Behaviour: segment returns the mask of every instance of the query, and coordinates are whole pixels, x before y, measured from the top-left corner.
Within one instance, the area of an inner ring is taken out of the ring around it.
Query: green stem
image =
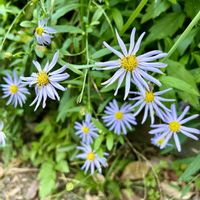
[[[129,28],[135,19],[139,14],[143,8],[146,4],[148,0],[142,0],[140,3],[129,18],[127,22],[125,24],[120,32],[121,35]]]
[[[168,53],[168,57],[170,57],[174,52],[177,48],[179,45],[185,38],[190,32],[195,25],[197,24],[200,19],[200,11],[199,11],[196,16],[195,16],[191,22],[185,30],[178,39],[175,43],[171,48]]]
[[[0,47],[0,52],[3,48],[3,46],[6,40],[8,35],[15,24],[19,19],[22,13],[24,13],[25,9],[30,5],[33,3],[36,3],[38,1],[36,0],[32,0],[28,2],[19,13],[15,18],[9,28],[4,37]]]

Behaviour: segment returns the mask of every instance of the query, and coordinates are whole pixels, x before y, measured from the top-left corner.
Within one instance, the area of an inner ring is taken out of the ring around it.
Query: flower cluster
[[[78,147],[78,150],[84,151],[76,156],[78,157],[76,158],[80,158],[86,161],[82,167],[82,168],[85,172],[86,173],[90,167],[90,171],[92,175],[94,172],[94,168],[96,167],[99,173],[102,173],[101,164],[104,168],[105,167],[107,166],[107,162],[105,157],[102,157],[108,155],[107,153],[103,153],[103,156],[101,157],[92,149],[91,145],[93,142],[93,138],[97,138],[98,136],[98,130],[94,125],[91,120],[91,115],[87,113],[84,121],[81,122],[83,123],[76,122],[74,127],[76,130],[77,131],[76,134],[77,135],[82,139],[81,146]]]
[[[124,100],[131,94],[138,95],[128,100],[136,101],[133,106],[125,104],[119,109],[115,100],[107,106],[105,113],[108,115],[103,117],[106,126],[110,127],[109,129],[117,134],[123,133],[126,134],[126,126],[130,129],[130,124],[136,125],[135,118],[144,108],[144,116],[143,114],[142,124],[147,120],[148,114],[151,119],[151,128],[154,128],[149,133],[154,135],[151,142],[162,149],[168,145],[171,137],[173,137],[178,151],[181,151],[181,147],[177,132],[198,141],[198,137],[192,134],[200,134],[200,130],[183,126],[183,124],[199,116],[198,114],[184,119],[183,118],[189,110],[189,107],[186,107],[182,114],[178,118],[175,104],[172,104],[170,109],[164,105],[164,102],[171,102],[175,100],[162,97],[160,96],[171,90],[171,88],[161,91],[154,91],[153,83],[157,86],[161,86],[161,83],[154,77],[150,73],[150,72],[162,74],[164,73],[160,70],[168,65],[161,62],[151,62],[167,56],[167,54],[159,50],[154,50],[137,56],[143,38],[145,33],[142,33],[137,41],[135,41],[135,34],[136,30],[134,27],[131,33],[129,50],[127,49],[125,44],[116,30],[116,35],[121,52],[112,47],[105,42],[103,42],[106,48],[116,55],[118,58],[117,60],[102,62],[96,62],[96,66],[103,68],[96,68],[99,70],[116,70],[113,76],[101,84],[108,86],[118,81],[114,95],[117,95],[118,91],[122,85],[123,81],[125,84],[125,91]],[[155,124],[155,115],[161,119],[166,124]],[[139,91],[138,92],[130,91],[132,85],[136,87]],[[133,116],[129,113],[134,111]]]

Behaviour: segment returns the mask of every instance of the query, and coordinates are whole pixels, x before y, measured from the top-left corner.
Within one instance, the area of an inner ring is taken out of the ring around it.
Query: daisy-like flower
[[[191,128],[184,126],[185,123],[189,121],[198,117],[200,115],[196,114],[191,116],[184,119],[185,116],[189,110],[189,106],[186,107],[180,116],[177,116],[177,114],[175,104],[172,104],[171,108],[171,112],[167,112],[164,119],[162,120],[166,123],[164,124],[159,124],[151,125],[152,128],[154,128],[154,130],[152,130],[148,133],[152,134],[156,134],[160,133],[161,135],[158,137],[164,139],[164,141],[161,145],[160,148],[163,149],[168,143],[168,142],[172,136],[173,137],[175,141],[176,146],[179,152],[181,151],[181,147],[180,142],[178,136],[179,133],[181,133],[190,138],[195,139],[193,140],[198,140],[198,137],[193,134],[200,134],[200,130],[193,128]]]
[[[15,108],[19,104],[21,108],[23,104],[26,100],[26,98],[25,94],[31,94],[28,91],[28,90],[18,77],[15,70],[14,72],[13,70],[13,78],[7,71],[6,73],[6,77],[3,78],[6,83],[7,84],[1,84],[2,89],[4,94],[2,98],[6,98],[9,97],[8,102],[7,100],[7,105],[9,104],[13,104]]]
[[[100,166],[107,167],[107,161],[105,157],[99,157],[92,149],[90,145],[87,145],[82,143],[82,146],[77,147],[77,149],[83,151],[83,152],[77,155],[77,158],[81,158],[81,159],[85,160],[85,162],[81,169],[85,171],[86,174],[89,168],[90,168],[90,173],[93,174],[96,167],[99,173],[102,173],[102,167]],[[103,153],[104,156],[108,156],[108,153]]]
[[[45,20],[39,20],[38,23],[38,27],[36,27],[35,32],[35,36],[36,38],[38,43],[42,45],[47,45],[51,44],[51,39],[53,36],[51,35],[56,33],[56,30],[50,27],[46,26],[48,19],[43,19]]]
[[[50,72],[56,64],[59,56],[59,51],[57,51],[54,55],[52,60],[51,63],[47,62],[44,68],[42,69],[40,64],[36,61],[32,61],[34,65],[38,71],[37,73],[33,73],[32,72],[31,77],[21,77],[22,80],[27,84],[31,85],[35,85],[36,97],[30,106],[34,105],[36,103],[35,111],[37,109],[43,98],[43,102],[42,105],[44,109],[46,105],[47,96],[48,97],[53,100],[60,100],[60,98],[56,90],[57,89],[63,91],[67,90],[66,89],[58,83],[65,80],[69,77],[69,73],[62,73],[66,70],[67,66],[66,65],[57,70]]]
[[[114,94],[115,95],[117,94],[118,90],[122,84],[122,83],[125,78],[125,94],[124,99],[126,99],[129,93],[130,89],[131,81],[136,84],[138,88],[144,87],[150,89],[146,81],[146,80],[154,83],[159,86],[162,84],[156,79],[147,73],[150,72],[158,73],[162,74],[162,71],[158,68],[163,68],[167,66],[166,64],[159,62],[150,62],[164,57],[168,55],[159,50],[155,50],[138,56],[136,55],[140,47],[141,42],[143,37],[145,33],[143,32],[135,44],[135,34],[136,30],[134,27],[131,34],[130,42],[130,46],[128,51],[124,43],[120,37],[117,31],[116,32],[117,39],[122,52],[116,50],[110,46],[106,42],[102,43],[112,52],[120,58],[114,61],[102,62],[98,62],[94,65],[99,66],[104,66],[104,68],[97,68],[100,70],[107,70],[118,69],[111,78],[101,84],[108,86],[113,83],[118,79],[118,84]]]
[[[146,90],[142,88],[141,87],[140,92],[129,92],[133,94],[138,94],[139,96],[133,98],[129,98],[129,100],[137,100],[137,101],[133,106],[133,108],[140,106],[136,113],[135,111],[134,117],[135,116],[137,116],[142,110],[144,107],[144,114],[143,119],[141,123],[143,124],[146,120],[148,115],[149,112],[150,114],[151,120],[151,124],[155,123],[154,122],[154,113],[155,113],[162,119],[164,115],[164,112],[170,112],[170,108],[169,110],[162,102],[170,102],[175,100],[173,99],[169,99],[161,97],[159,96],[171,90],[171,88],[162,91],[156,92],[151,91],[153,90]]]
[[[93,138],[94,138],[98,137],[98,133],[97,135],[98,130],[94,125],[91,120],[91,116],[90,114],[86,114],[86,117],[84,121],[81,122],[83,123],[75,122],[75,123],[76,135],[78,135],[82,140],[82,142],[89,144],[91,144],[93,142]]]
[[[0,144],[3,146],[5,146],[6,142],[5,143],[6,137],[3,131],[2,132],[4,125],[2,121],[0,121]]]
[[[154,134],[156,135],[152,138],[151,139],[151,143],[156,146],[160,148],[162,147],[160,146],[164,143],[165,139],[166,138],[161,137],[160,138],[161,134]],[[171,144],[167,144],[167,146],[173,146]]]
[[[121,107],[119,107],[117,101],[114,99],[112,102],[111,101],[107,107],[106,105],[105,112],[106,115],[102,117],[104,122],[109,129],[110,131],[114,131],[114,133],[118,135],[122,133],[125,134],[127,134],[127,127],[130,131],[132,128],[132,126],[137,124],[133,113],[131,113],[133,109],[131,104],[124,103]]]

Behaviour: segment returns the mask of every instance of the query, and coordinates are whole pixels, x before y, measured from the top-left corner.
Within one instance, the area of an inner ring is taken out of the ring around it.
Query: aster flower
[[[90,173],[93,174],[96,167],[99,173],[102,173],[102,167],[100,166],[107,167],[107,161],[105,157],[99,157],[92,149],[90,145],[87,145],[82,143],[82,146],[77,147],[77,149],[83,151],[83,153],[77,155],[77,158],[81,158],[81,159],[85,160],[85,162],[81,169],[85,171],[86,174],[89,168],[90,168]],[[104,156],[108,156],[108,153],[103,153]]]
[[[162,102],[170,102],[175,100],[173,99],[169,99],[161,97],[159,96],[171,90],[171,88],[162,91],[156,92],[151,91],[153,90],[146,90],[142,88],[140,88],[140,92],[129,92],[133,94],[138,94],[139,96],[133,98],[129,98],[129,100],[137,100],[137,101],[133,106],[133,108],[140,106],[136,113],[135,111],[134,117],[135,116],[137,116],[142,110],[144,107],[144,114],[143,119],[141,123],[143,124],[146,120],[149,112],[150,114],[151,120],[151,124],[155,123],[154,122],[154,113],[155,113],[162,119],[165,114],[163,113],[166,112],[170,112],[170,108],[169,110]]]
[[[122,52],[116,50],[110,46],[106,42],[102,43],[112,52],[120,58],[112,61],[104,62],[97,62],[95,66],[104,66],[104,68],[97,68],[100,70],[107,70],[118,69],[111,78],[101,84],[108,86],[113,83],[118,79],[118,84],[116,89],[114,95],[116,95],[124,79],[125,79],[125,94],[124,99],[126,99],[129,93],[130,89],[131,81],[139,88],[144,87],[149,90],[149,87],[146,80],[154,83],[159,86],[162,84],[156,79],[147,73],[150,72],[158,73],[162,74],[162,71],[158,68],[163,68],[167,66],[166,64],[159,62],[150,62],[164,57],[168,55],[159,50],[155,50],[141,55],[136,55],[140,47],[142,39],[145,33],[142,33],[135,44],[135,34],[136,30],[134,27],[131,34],[130,42],[130,46],[128,51],[124,43],[120,37],[117,31],[116,32],[117,39]]]
[[[160,148],[162,147],[160,146],[164,143],[165,139],[166,138],[163,138],[161,134],[155,134],[153,138],[151,138],[151,143],[156,146]],[[173,146],[171,144],[167,144],[167,146]]]
[[[4,125],[2,121],[0,121],[0,144],[2,144],[2,146],[5,146],[6,141],[5,143],[6,137],[3,131],[2,132]]]
[[[106,116],[104,116],[102,117],[104,122],[111,132],[113,130],[115,134],[117,134],[119,135],[120,133],[127,134],[127,127],[130,131],[132,128],[132,126],[137,124],[134,117],[133,113],[131,113],[133,109],[131,104],[124,103],[121,107],[119,107],[117,102],[115,99],[111,102],[110,102],[108,106],[106,106],[105,111]]]
[[[59,55],[59,51],[57,51],[54,55],[52,60],[51,63],[47,62],[44,68],[42,69],[40,64],[36,61],[32,61],[34,65],[38,71],[37,73],[33,73],[32,72],[31,77],[22,77],[20,78],[26,82],[24,83],[31,85],[35,85],[36,97],[30,106],[34,105],[36,103],[35,111],[37,109],[43,98],[43,102],[42,105],[44,109],[46,105],[47,96],[48,97],[53,100],[60,100],[60,98],[56,90],[57,89],[63,91],[67,90],[66,89],[58,83],[65,80],[69,77],[69,73],[62,73],[66,70],[67,66],[66,65],[57,70],[50,72],[56,64],[58,60]]]
[[[6,77],[3,78],[3,80],[7,83],[5,84],[1,84],[2,89],[4,94],[2,98],[6,98],[9,97],[8,102],[7,100],[7,105],[9,104],[13,104],[15,108],[19,104],[21,108],[23,104],[26,100],[26,98],[25,94],[29,94],[28,90],[29,89],[25,88],[25,84],[22,83],[20,79],[18,79],[18,77],[15,70],[14,72],[13,70],[13,78],[7,71],[6,73]]]
[[[97,135],[98,130],[94,125],[91,120],[91,116],[90,114],[86,114],[86,116],[85,121],[82,121],[82,123],[76,122],[75,123],[75,127],[74,127],[76,130],[77,131],[76,134],[77,135],[81,138],[83,142],[89,144],[93,142],[93,138],[94,138],[98,137],[98,133]]]
[[[163,138],[164,140],[160,147],[162,149],[166,146],[171,137],[173,137],[175,141],[176,146],[179,152],[181,151],[181,147],[180,142],[178,137],[178,133],[181,133],[190,138],[195,139],[193,140],[198,140],[198,137],[193,134],[200,134],[200,130],[197,129],[184,126],[185,123],[189,121],[198,117],[200,115],[196,114],[191,116],[184,119],[185,116],[189,110],[189,106],[186,107],[180,116],[177,116],[177,114],[175,105],[174,103],[171,107],[171,112],[167,112],[164,119],[162,120],[166,123],[164,124],[159,124],[151,125],[152,128],[154,128],[154,130],[152,130],[148,133],[153,134],[161,133],[160,138]]]
[[[43,20],[39,20],[38,23],[38,27],[36,27],[35,32],[35,36],[37,40],[38,43],[42,45],[47,45],[51,44],[51,39],[53,36],[51,35],[56,33],[56,30],[50,27],[46,26],[46,24],[48,20],[49,19],[45,19]]]

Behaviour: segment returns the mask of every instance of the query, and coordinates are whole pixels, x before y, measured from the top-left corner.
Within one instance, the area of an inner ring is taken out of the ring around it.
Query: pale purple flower
[[[200,130],[196,129],[197,128],[192,128],[184,126],[184,124],[193,119],[197,118],[200,115],[196,114],[191,116],[184,119],[185,116],[189,110],[189,106],[186,107],[180,116],[177,116],[177,114],[175,104],[172,104],[171,107],[171,112],[167,112],[164,118],[163,117],[164,124],[159,124],[151,125],[152,128],[154,128],[154,130],[152,130],[148,133],[152,134],[156,134],[161,133],[160,138],[164,138],[164,142],[160,146],[162,150],[168,143],[171,137],[173,137],[177,148],[179,152],[181,151],[181,147],[180,142],[178,136],[178,134],[182,133],[183,134],[186,136],[195,140],[198,140],[198,137],[193,134],[200,134]]]
[[[77,158],[80,158],[86,161],[85,162],[81,169],[85,171],[86,174],[90,167],[90,173],[93,174],[96,167],[99,173],[102,173],[102,167],[100,166],[107,167],[107,159],[104,157],[102,157],[98,156],[96,152],[92,150],[91,146],[86,144],[83,144],[82,142],[82,146],[77,147],[77,149],[83,151],[83,152],[77,155]],[[104,156],[108,156],[108,153],[103,153]]]
[[[51,39],[53,36],[51,35],[56,33],[56,30],[51,27],[46,26],[48,19],[43,19],[45,20],[39,20],[38,22],[38,26],[35,30],[35,36],[36,38],[38,43],[42,45],[47,45],[51,44]]]
[[[7,83],[5,84],[1,84],[2,89],[4,94],[2,97],[2,98],[6,98],[9,97],[8,102],[7,100],[7,105],[9,104],[13,104],[16,108],[19,103],[20,107],[22,107],[26,100],[26,98],[25,94],[31,94],[28,91],[28,90],[18,77],[15,70],[13,72],[13,76],[11,76],[7,71],[6,73],[6,77],[3,78],[3,80]]]
[[[40,64],[36,61],[32,61],[38,71],[37,73],[32,73],[30,77],[22,77],[20,78],[26,82],[24,83],[31,85],[35,85],[36,97],[32,103],[31,102],[31,106],[36,103],[35,111],[37,109],[43,98],[43,102],[42,105],[44,109],[46,105],[47,96],[48,97],[53,100],[60,100],[60,98],[56,90],[57,89],[63,91],[67,90],[66,89],[58,83],[65,80],[69,77],[69,73],[62,73],[66,70],[67,66],[65,65],[59,69],[56,70],[52,72],[49,72],[53,69],[57,62],[59,57],[59,51],[57,51],[54,55],[50,65],[48,61],[43,69],[42,69]]]
[[[125,78],[125,94],[124,99],[126,99],[128,95],[130,90],[131,82],[133,82],[138,88],[145,87],[146,89],[150,89],[146,81],[149,81],[156,84],[156,85],[161,86],[160,82],[152,76],[147,73],[152,72],[162,74],[162,71],[158,68],[163,68],[167,66],[167,65],[161,62],[150,62],[164,57],[168,55],[159,50],[155,50],[141,55],[136,55],[140,47],[142,39],[145,33],[143,32],[135,44],[135,33],[137,29],[133,28],[130,39],[130,46],[128,51],[124,43],[120,37],[117,31],[116,32],[117,39],[122,52],[116,50],[110,46],[106,42],[102,43],[112,52],[120,58],[112,61],[102,62],[98,62],[94,65],[99,66],[104,66],[104,68],[97,68],[100,70],[117,70],[111,78],[101,84],[108,86],[113,83],[118,79],[118,84],[114,94],[115,95],[117,94],[118,90],[122,84],[122,83]]]
[[[0,144],[3,146],[5,146],[6,142],[5,143],[6,137],[3,131],[4,124],[1,120],[0,123]]]
[[[98,133],[97,135],[98,130],[94,125],[91,120],[91,116],[90,114],[86,114],[86,119],[81,122],[83,123],[75,122],[75,124],[74,128],[76,129],[76,133],[75,134],[79,136],[82,140],[82,142],[89,144],[91,144],[93,142],[93,138],[97,138],[98,137]]]
[[[151,91],[153,90],[145,90],[144,88],[140,88],[140,92],[129,92],[133,94],[138,94],[139,96],[133,98],[129,98],[129,100],[137,100],[137,101],[133,106],[133,108],[139,106],[137,112],[135,112],[134,116],[137,116],[144,108],[144,113],[142,123],[141,121],[142,125],[146,120],[149,114],[151,118],[151,124],[155,123],[154,122],[154,113],[155,113],[162,119],[165,114],[165,112],[169,112],[170,110],[161,102],[170,102],[175,100],[173,99],[169,99],[161,97],[159,96],[171,90],[171,88],[162,91],[156,92]]]
[[[151,138],[151,143],[159,148],[161,148],[161,146],[165,140],[166,139],[162,137],[162,134],[155,134],[153,138]],[[173,146],[171,144],[167,144],[167,146]]]
[[[105,112],[106,115],[102,117],[105,124],[109,129],[110,131],[114,131],[114,133],[118,135],[122,133],[125,134],[127,134],[127,127],[130,131],[132,128],[132,126],[137,124],[135,120],[135,118],[132,112],[133,111],[132,106],[133,105],[125,103],[120,107],[119,108],[117,101],[114,99],[112,102],[111,101],[107,107],[106,105]]]

